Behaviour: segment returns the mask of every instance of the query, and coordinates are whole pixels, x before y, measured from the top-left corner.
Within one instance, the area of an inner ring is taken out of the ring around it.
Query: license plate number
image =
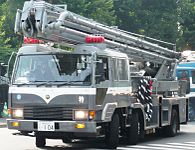
[[[55,131],[55,127],[54,122],[43,121],[39,121],[38,124],[38,131]]]

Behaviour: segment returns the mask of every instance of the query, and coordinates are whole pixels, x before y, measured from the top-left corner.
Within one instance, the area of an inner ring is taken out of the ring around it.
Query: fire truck
[[[180,124],[188,122],[188,99],[185,95],[186,91],[186,86],[185,81],[179,81],[175,80],[175,68],[180,59],[180,54],[173,49],[161,45],[170,44],[164,42],[125,31],[102,24],[74,13],[55,5],[42,1],[35,1],[31,0],[24,3],[23,10],[17,10],[15,26],[15,32],[25,36],[24,44],[18,51],[14,67],[9,90],[9,111],[11,114],[11,118],[7,120],[8,128],[22,131],[35,133],[37,147],[45,147],[47,138],[54,139],[61,139],[65,142],[78,138],[78,139],[95,137],[100,137],[105,138],[105,144],[108,149],[113,149],[117,148],[120,137],[126,137],[128,144],[136,144],[140,138],[147,134],[154,132],[158,133],[162,132],[168,136],[175,136],[180,128]],[[43,44],[43,41],[48,43]]]

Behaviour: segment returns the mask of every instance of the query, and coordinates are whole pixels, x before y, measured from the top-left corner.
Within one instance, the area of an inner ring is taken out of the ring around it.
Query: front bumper
[[[82,121],[54,121],[55,125],[55,130],[50,132],[63,132],[80,133],[97,133],[96,126],[96,122]],[[7,119],[7,123],[8,129],[12,129],[24,131],[38,131],[38,124],[39,120],[27,120],[11,119]],[[78,124],[84,124],[85,126],[85,128],[76,128],[77,123]],[[19,126],[16,127],[12,126],[13,121],[14,122],[18,122]]]

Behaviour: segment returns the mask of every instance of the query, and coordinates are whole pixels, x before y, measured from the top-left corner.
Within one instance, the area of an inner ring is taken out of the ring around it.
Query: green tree
[[[6,19],[6,16],[5,15],[1,15],[0,18],[0,62],[5,62],[7,59],[10,53],[9,49],[10,49],[11,46],[8,44],[10,40],[11,39],[6,36],[6,32],[4,28],[4,24]],[[0,6],[0,7],[1,12],[6,5],[4,3]]]
[[[5,3],[1,3],[0,6],[0,62],[5,62],[6,64],[12,52],[16,50],[17,49],[13,48],[12,41],[13,33],[12,31],[9,35],[9,27],[11,27],[9,21],[8,21],[10,17],[8,13],[7,14],[8,10],[8,5],[6,1]]]
[[[117,23],[119,27],[119,28],[148,36],[166,41],[175,43],[177,35],[177,0],[145,0],[114,0],[114,6],[117,18]]]
[[[179,23],[180,35],[178,39],[178,46],[179,46],[181,50],[188,49],[195,50],[195,0],[180,0],[179,3],[179,19],[180,17]]]
[[[5,9],[4,12],[5,16],[6,14],[6,19],[4,24],[4,28],[6,32],[6,34],[10,39],[9,45],[10,44],[12,48],[18,48],[20,45],[21,47],[23,36],[20,36],[14,33],[15,18],[17,10],[18,9],[22,9],[23,7],[23,3],[24,5],[25,0],[7,0],[6,5],[8,6],[3,9]]]

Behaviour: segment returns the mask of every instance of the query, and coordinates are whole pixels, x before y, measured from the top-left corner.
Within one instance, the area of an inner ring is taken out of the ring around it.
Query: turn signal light
[[[94,119],[95,117],[95,111],[89,111],[89,119]]]

